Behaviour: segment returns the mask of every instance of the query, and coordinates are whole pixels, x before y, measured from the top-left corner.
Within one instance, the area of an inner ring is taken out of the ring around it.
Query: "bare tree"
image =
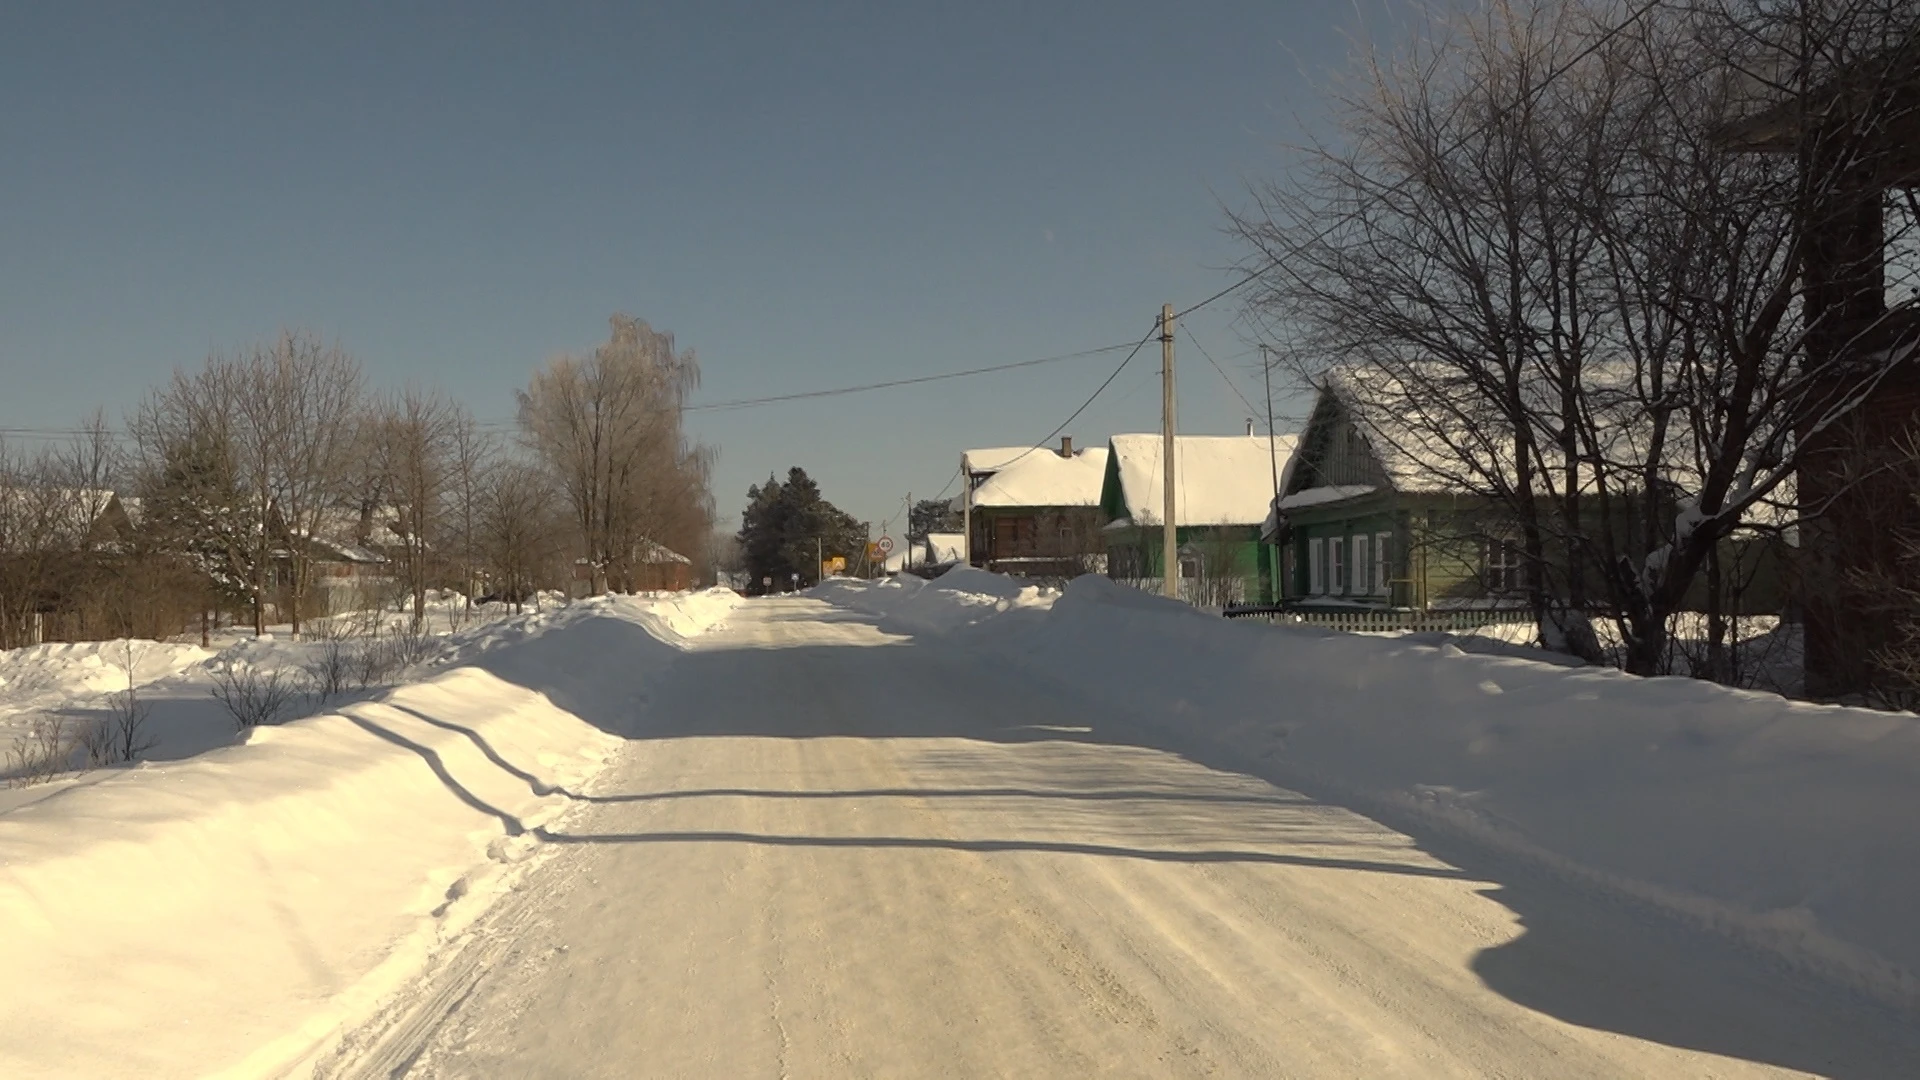
[[[410,388],[380,404],[373,420],[374,442],[381,475],[396,517],[394,530],[401,540],[400,573],[412,600],[412,625],[417,634],[425,622],[425,596],[432,570],[430,562],[434,546],[444,534],[450,494],[456,478],[454,453],[465,410],[434,393]]]
[[[494,594],[519,611],[525,600],[537,591],[543,573],[554,565],[558,528],[558,507],[548,475],[538,467],[519,461],[502,461],[485,474],[476,502],[477,546],[485,564]]]
[[[1802,155],[1750,154],[1725,134],[1764,100],[1811,103],[1835,77],[1914,37],[1917,15],[1879,0],[1628,5],[1607,0],[1500,0],[1416,40],[1396,56],[1367,55],[1337,102],[1340,137],[1305,149],[1306,168],[1257,192],[1257,208],[1234,223],[1262,260],[1253,310],[1314,382],[1336,381],[1353,402],[1371,442],[1479,496],[1519,528],[1530,600],[1546,644],[1592,657],[1599,649],[1587,613],[1601,609],[1619,622],[1631,671],[1662,671],[1671,618],[1727,537],[1754,520],[1778,522],[1813,436],[1845,421],[1900,357],[1808,346],[1823,322],[1805,272],[1810,248],[1834,223],[1818,214],[1904,104],[1873,78],[1852,121],[1807,132]]]
[[[245,358],[242,376],[241,412],[261,437],[267,457],[270,500],[284,534],[289,571],[287,584],[288,616],[296,638],[301,631],[302,605],[312,585],[313,541],[323,535],[330,515],[336,514],[344,503],[343,479],[350,474],[363,395],[362,376],[357,362],[336,345],[324,345],[315,335],[285,330],[271,345],[255,347]]]
[[[631,590],[637,557],[647,541],[692,551],[711,526],[712,505],[708,488],[711,454],[686,440],[681,415],[686,395],[698,384],[698,363],[691,351],[676,351],[672,336],[633,318],[614,316],[612,339],[585,358],[558,356],[535,374],[528,388],[518,394],[520,427],[527,443],[550,469],[572,508],[581,552],[592,572],[594,591]]]
[[[457,414],[450,438],[450,475],[448,488],[451,500],[447,513],[447,551],[454,564],[465,610],[470,614],[481,568],[480,528],[483,492],[497,453],[495,441],[480,429],[469,412],[462,408]]]

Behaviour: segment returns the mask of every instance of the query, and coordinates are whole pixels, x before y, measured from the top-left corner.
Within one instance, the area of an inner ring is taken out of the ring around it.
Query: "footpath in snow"
[[[622,741],[645,701],[649,681],[677,656],[685,640],[721,622],[738,597],[718,590],[659,599],[604,598],[489,624],[451,641],[437,659],[440,673],[306,719],[252,729],[244,740],[173,760],[94,772],[81,782],[33,790],[0,816],[0,1054],[0,1074],[8,1077],[266,1075],[296,1071],[345,1026],[362,1021],[384,996],[416,974],[436,943],[471,921],[539,844],[534,831],[564,815]],[[46,706],[60,694],[112,692],[125,679],[92,646],[52,646],[0,656],[7,709]],[[188,677],[211,656],[189,645],[151,647],[135,679],[148,685]],[[189,710],[206,714],[205,688]]]
[[[1385,638],[1223,619],[1089,575],[1056,594],[963,568],[934,581],[829,582],[815,593],[906,633],[944,635],[1129,714],[1162,748],[1294,787],[1393,820],[1418,822],[1755,945],[1906,1011],[1920,1008],[1920,925],[1912,916],[1920,888],[1920,718],[1806,703],[1679,678],[1641,679],[1608,669],[1578,669]]]

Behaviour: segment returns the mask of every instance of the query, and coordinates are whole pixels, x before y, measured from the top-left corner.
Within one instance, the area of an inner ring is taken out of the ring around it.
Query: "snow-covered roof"
[[[1268,516],[1274,491],[1273,472],[1275,454],[1283,471],[1288,466],[1297,442],[1297,436],[1177,436],[1175,446],[1176,526],[1259,525]],[[1142,527],[1161,524],[1163,438],[1158,434],[1114,435],[1110,441],[1124,512],[1134,524]]]
[[[1483,430],[1469,432],[1455,422],[1452,413],[1430,413],[1417,394],[1390,373],[1350,364],[1329,373],[1322,393],[1333,393],[1360,434],[1364,438],[1389,483],[1399,492],[1431,491],[1454,492],[1473,486],[1466,482],[1471,470],[1460,452],[1466,448],[1498,461],[1506,445],[1497,435],[1498,424],[1483,425]]]
[[[1281,515],[1287,511],[1340,502],[1370,494],[1377,490],[1373,485],[1326,485],[1309,488],[1283,496],[1275,500],[1261,527],[1261,539],[1270,543],[1279,532]]]
[[[38,533],[38,541],[65,544],[79,544],[84,540],[115,499],[115,493],[107,489],[27,485],[23,486],[0,486],[0,507],[17,519],[16,532],[24,534]]]
[[[962,457],[968,471],[974,473],[991,473],[1005,467],[1013,461],[1031,453],[1039,453],[1030,446],[1018,446],[1016,447],[1002,447],[980,448],[963,451]]]
[[[651,540],[643,539],[636,544],[636,554],[641,562],[650,564],[665,563],[691,563],[691,559]]]
[[[927,535],[925,545],[925,559],[927,563],[934,565],[951,562],[959,562],[964,556],[964,533],[950,533],[934,532]]]
[[[341,562],[361,564],[379,564],[389,561],[386,557],[359,545],[322,538],[307,538],[306,543],[307,553],[306,557],[329,562]]]
[[[1372,493],[1377,489],[1373,486],[1348,484],[1313,487],[1284,496],[1278,502],[1278,509],[1284,511],[1343,501]]]
[[[1068,457],[1049,449],[1036,450],[1004,467],[973,492],[973,507],[1061,507],[1098,505],[1109,451],[1103,448],[1081,448]]]

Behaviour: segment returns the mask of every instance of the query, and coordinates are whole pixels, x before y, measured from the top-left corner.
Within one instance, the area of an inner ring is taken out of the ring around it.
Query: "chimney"
[[[1059,454],[1064,458],[1071,458],[1073,454],[1072,441],[1071,436],[1062,436]]]
[[[1247,436],[1252,437],[1254,434],[1254,418],[1246,418],[1246,432]]]

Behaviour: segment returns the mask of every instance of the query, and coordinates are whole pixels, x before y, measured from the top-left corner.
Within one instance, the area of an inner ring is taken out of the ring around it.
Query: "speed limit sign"
[[[883,535],[877,542],[876,546],[879,552],[883,557],[890,554],[894,548],[894,543],[889,535]]]

